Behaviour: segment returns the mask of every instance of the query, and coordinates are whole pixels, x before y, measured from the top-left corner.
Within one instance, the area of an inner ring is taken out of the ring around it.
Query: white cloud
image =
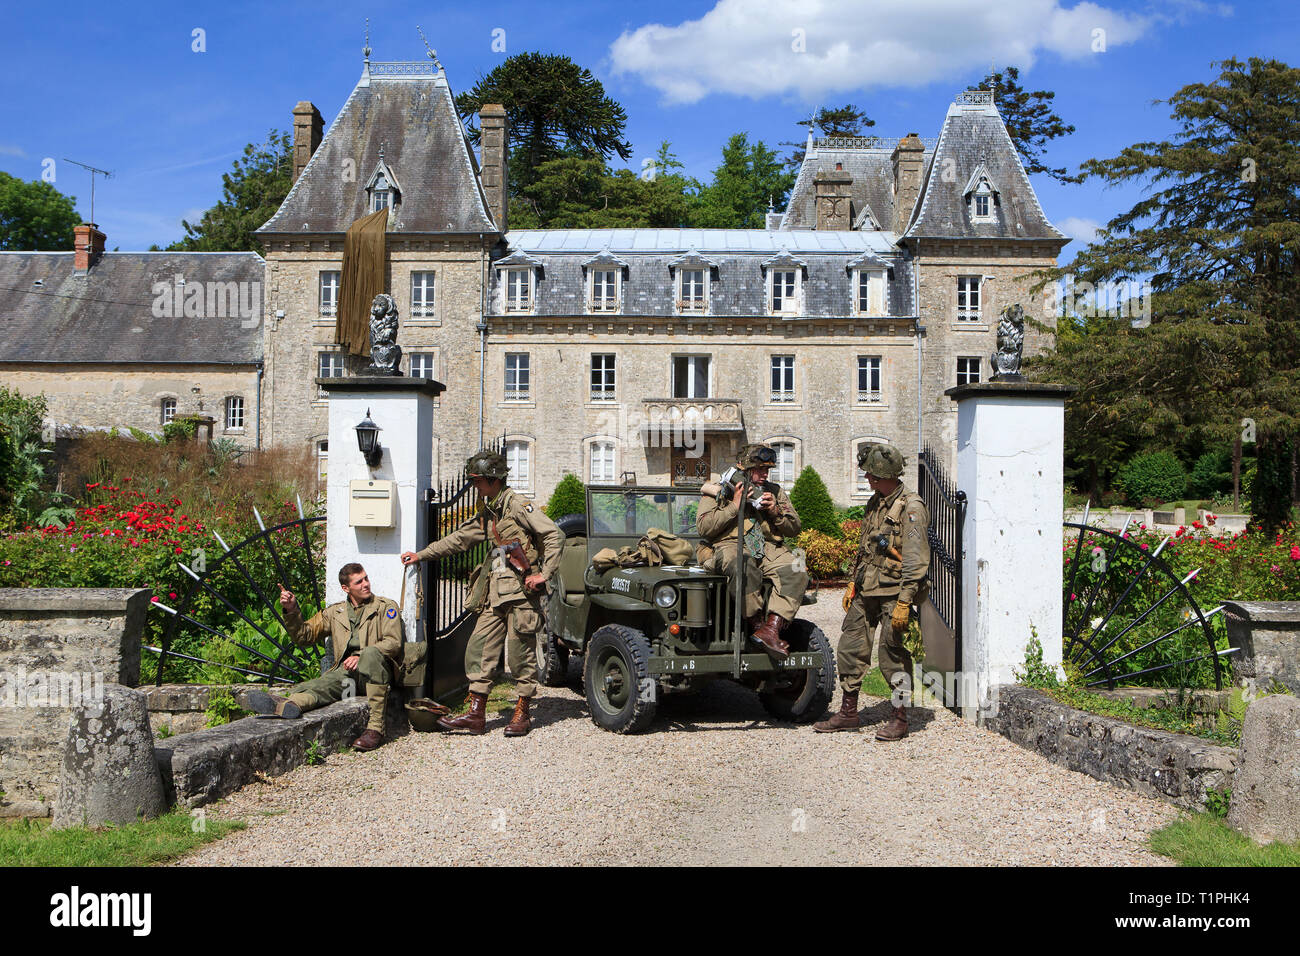
[[[1076,241],[1075,251],[1093,242],[1101,224],[1095,220],[1072,216],[1055,223],[1058,229]]]
[[[1152,18],[1109,10],[1087,0],[1067,9],[1057,0],[1006,0],[993,4],[972,5],[966,0],[875,0],[869,6],[857,0],[720,0],[701,18],[674,25],[649,24],[620,35],[610,47],[613,74],[634,74],[675,103],[693,103],[714,92],[755,97],[794,93],[809,102],[829,94],[875,86],[915,86],[966,77],[991,63],[1029,67],[1044,50],[1071,59],[1104,55],[1094,52],[1096,30],[1104,30],[1106,49],[1135,42],[1152,22]]]
[[[19,157],[24,157],[27,155],[24,150],[17,146],[4,144],[0,144],[0,155],[9,155]]]

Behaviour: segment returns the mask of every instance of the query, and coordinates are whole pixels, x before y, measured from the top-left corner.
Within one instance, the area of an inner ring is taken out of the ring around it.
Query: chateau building
[[[504,436],[513,487],[543,500],[567,471],[588,482],[697,482],[726,469],[743,443],[767,440],[779,449],[774,477],[789,486],[805,464],[816,466],[837,503],[864,502],[870,493],[854,462],[863,441],[890,441],[912,456],[920,443],[955,449],[955,410],[944,389],[987,377],[999,313],[1014,303],[1048,324],[1055,321],[1043,297],[1030,297],[1031,272],[1052,265],[1068,239],[1047,220],[988,92],[963,92],[950,107],[936,139],[810,139],[786,211],[769,213],[766,229],[509,230],[505,115],[498,105],[483,108],[481,155],[475,156],[458,118],[446,76],[435,63],[367,63],[327,133],[317,107],[304,101],[294,109],[295,183],[280,209],[258,232],[266,250],[259,340],[236,355],[257,399],[256,437],[262,444],[311,444],[327,462],[325,378],[356,374],[363,363],[335,342],[345,234],[357,218],[388,208],[384,271],[400,317],[403,371],[446,383],[436,416],[435,474],[450,477],[481,440]],[[96,404],[99,417],[136,415],[135,403],[162,402],[161,373],[130,367],[136,396]],[[1026,355],[1042,348],[1039,333],[1026,329]],[[16,300],[0,291],[0,310],[9,313]],[[15,381],[13,364],[0,367],[0,381]]]

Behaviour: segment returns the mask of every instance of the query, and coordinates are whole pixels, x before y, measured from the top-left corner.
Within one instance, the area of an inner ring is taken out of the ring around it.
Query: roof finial
[[[379,159],[382,164],[384,161],[386,142],[381,141],[379,149]]]
[[[436,51],[430,46],[426,37],[420,26],[417,24],[417,30],[426,48],[428,57],[432,60],[437,70],[441,72],[443,68],[437,56]]]
[[[368,66],[371,53],[369,20],[368,17],[364,19],[366,24],[365,35],[365,45],[363,49],[363,54],[365,62]]]
[[[769,200],[767,209],[768,213],[773,213],[774,211],[773,199],[772,194],[769,194]]]

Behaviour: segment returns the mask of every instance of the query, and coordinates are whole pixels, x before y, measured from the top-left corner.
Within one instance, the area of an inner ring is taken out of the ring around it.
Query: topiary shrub
[[[794,484],[789,495],[792,504],[800,518],[803,530],[817,530],[837,540],[840,536],[840,530],[832,500],[822,478],[812,466],[808,465],[804,467]]]
[[[586,500],[584,483],[574,474],[570,473],[565,475],[557,485],[544,509],[546,514],[553,522],[565,516],[586,514]]]
[[[1119,483],[1129,501],[1135,504],[1147,499],[1158,499],[1161,503],[1181,499],[1187,487],[1188,477],[1182,462],[1172,452],[1163,450],[1136,456],[1122,470],[1119,477]]]

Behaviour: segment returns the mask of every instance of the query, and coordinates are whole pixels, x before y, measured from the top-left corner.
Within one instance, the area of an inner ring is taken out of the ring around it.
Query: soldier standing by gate
[[[529,701],[537,692],[536,632],[542,625],[542,600],[547,584],[560,564],[563,535],[553,522],[504,484],[509,470],[503,454],[482,449],[468,459],[466,470],[480,501],[478,511],[447,536],[416,552],[402,554],[403,565],[463,552],[487,540],[496,545],[470,579],[471,592],[465,606],[480,613],[466,650],[465,669],[470,682],[470,711],[458,717],[442,717],[438,723],[444,730],[465,730],[475,735],[484,733],[486,701],[498,669],[502,648],[506,647],[518,695],[514,715],[503,733],[510,737],[526,735],[530,730]]]
[[[876,740],[900,740],[908,731],[906,707],[910,702],[913,661],[903,642],[914,602],[918,605],[928,597],[930,553],[928,535],[929,513],[920,495],[904,491],[900,480],[904,467],[904,458],[896,447],[884,444],[871,444],[859,450],[858,467],[865,471],[874,494],[866,506],[862,521],[861,538],[850,585],[844,600],[845,613],[837,655],[843,701],[839,713],[813,726],[817,732],[859,729],[858,694],[870,661],[872,636],[883,616],[889,625],[883,629],[879,652],[879,667],[893,691],[893,719],[878,730]]]

